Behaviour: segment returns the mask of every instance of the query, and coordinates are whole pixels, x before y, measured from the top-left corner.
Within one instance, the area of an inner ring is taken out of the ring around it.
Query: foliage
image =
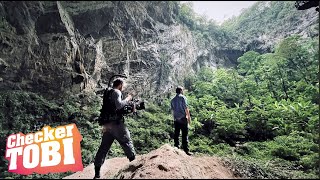
[[[191,2],[186,2],[184,3],[180,3],[179,6],[178,21],[188,27],[192,32],[194,37],[195,37],[199,44],[203,44],[202,45],[207,47],[209,46],[213,46],[217,47],[217,44],[219,44],[219,47],[224,47],[226,46],[234,43],[232,35],[222,28],[213,20],[212,19],[208,20],[208,17],[205,15],[199,15],[193,11],[193,3]]]
[[[244,9],[240,15],[232,18],[224,22],[221,26],[224,29],[228,32],[234,35],[239,40],[247,41],[249,39],[253,39],[262,35],[273,36],[276,34],[286,32],[288,31],[288,26],[289,28],[294,25],[302,23],[305,11],[300,11],[295,8],[294,5],[295,2],[291,1],[260,1],[248,8]],[[318,27],[317,22],[314,27]]]
[[[319,138],[318,134],[319,124],[318,100],[319,88],[318,78],[314,74],[318,73],[317,63],[318,45],[314,39],[303,39],[297,35],[283,40],[277,47],[274,53],[262,54],[251,51],[246,53],[238,59],[238,65],[236,69],[217,69],[203,68],[198,74],[188,77],[185,81],[187,89],[186,94],[192,118],[192,122],[189,133],[190,150],[199,153],[226,157],[228,162],[243,176],[254,178],[315,178],[319,167]],[[82,159],[85,166],[93,162],[95,154],[100,144],[101,133],[100,128],[94,119],[99,113],[102,99],[93,94],[85,96],[79,103],[79,97],[72,96],[65,98],[64,103],[49,101],[37,94],[21,91],[0,92],[0,116],[1,120],[0,129],[0,151],[4,155],[6,138],[9,134],[20,132],[26,133],[36,131],[45,125],[56,126],[75,122],[83,138],[81,143],[82,151]],[[126,123],[131,133],[134,145],[138,154],[143,154],[159,147],[165,143],[173,144],[173,120],[170,111],[170,98],[162,99],[164,103],[160,104],[150,101],[146,104],[146,110],[138,111],[138,115],[128,115]],[[8,173],[7,169],[8,163],[2,155],[1,163],[2,177],[11,178],[62,178],[72,172],[43,175],[35,174],[24,176]],[[125,155],[119,144],[116,140],[107,156],[110,158]],[[299,70],[303,71],[306,76],[301,76]],[[301,70],[302,63],[307,61]],[[286,47],[292,46],[294,51]]]
[[[96,140],[99,138],[99,124],[88,121],[92,118],[92,115],[97,114],[98,109],[96,108],[100,106],[100,100],[93,96],[86,98],[86,102],[88,109],[84,110],[78,106],[75,100],[76,98],[71,96],[65,99],[64,103],[49,101],[45,99],[45,98],[34,93],[22,91],[5,91],[0,93],[0,117],[1,121],[0,128],[0,151],[3,156],[1,157],[0,162],[1,177],[21,178],[26,179],[30,178],[34,179],[39,178],[61,178],[72,173],[71,172],[61,173],[54,173],[45,175],[35,174],[36,173],[26,176],[9,173],[7,172],[8,164],[7,160],[4,157],[6,146],[6,137],[11,134],[21,132],[25,134],[38,131],[43,127],[47,125],[54,127],[74,123],[76,124],[83,138],[81,142],[82,154],[82,161],[85,166],[92,162],[94,156],[93,152],[96,152],[100,142]]]
[[[251,51],[247,52],[238,59],[238,65],[236,70],[230,69],[221,69],[213,70],[205,67],[195,76],[190,77],[186,80],[189,92],[187,94],[189,101],[192,118],[195,123],[195,132],[190,138],[191,142],[195,141],[201,148],[192,147],[201,152],[206,151],[211,154],[216,147],[225,143],[234,148],[236,153],[232,155],[248,159],[254,159],[270,163],[270,168],[288,172],[287,174],[273,174],[272,177],[279,178],[284,177],[289,178],[302,177],[304,172],[307,177],[315,177],[319,168],[318,155],[319,149],[317,145],[319,141],[318,131],[319,127],[319,113],[318,109],[319,103],[319,83],[317,77],[318,71],[318,59],[314,56],[318,56],[318,44],[314,43],[315,39],[302,38],[298,36],[292,36],[283,40],[277,45],[274,53],[261,54]],[[265,173],[264,177],[271,177]],[[219,155],[219,150],[214,152]],[[285,164],[282,168],[281,164]]]
[[[27,176],[15,174],[7,172],[8,162],[4,157],[6,141],[6,137],[12,133],[16,133],[21,132],[25,134],[37,131],[47,124],[53,127],[72,123],[76,124],[82,136],[81,146],[82,152],[82,160],[84,167],[94,162],[95,154],[100,146],[101,136],[101,128],[93,118],[98,117],[101,106],[101,98],[90,94],[83,98],[81,103],[79,103],[79,97],[72,96],[65,98],[63,103],[59,102],[49,101],[42,97],[34,93],[22,91],[0,92],[0,116],[1,120],[0,129],[0,151],[3,155],[0,160],[1,177],[12,178],[34,179],[47,178],[61,178],[71,174],[71,172],[63,173],[58,173],[43,175],[35,173]],[[173,136],[173,123],[171,116],[168,112],[169,107],[167,103],[161,106],[157,106],[152,103],[147,105],[146,111],[141,112],[136,116],[127,116],[126,122],[130,131],[136,150],[138,154],[148,153],[150,150],[158,148],[164,143],[170,143]],[[108,154],[108,158],[120,156],[124,156],[124,152],[118,142],[115,140]]]
[[[252,51],[247,52],[238,59],[236,69],[217,69],[203,68],[198,73],[185,79],[186,94],[192,118],[192,122],[189,132],[190,150],[199,153],[228,157],[230,164],[240,175],[252,178],[313,178],[317,177],[319,166],[319,138],[318,134],[319,126],[319,59],[319,50],[318,39],[302,38],[298,36],[292,36],[283,40],[276,46],[273,53],[262,54]],[[4,159],[5,139],[9,134],[18,132],[27,133],[36,131],[46,125],[55,126],[72,123],[76,123],[83,138],[81,143],[82,151],[82,159],[85,166],[92,163],[99,146],[101,135],[100,128],[94,120],[99,114],[102,99],[93,94],[87,96],[79,103],[79,97],[71,96],[66,98],[63,103],[50,101],[34,93],[22,91],[0,92],[0,151],[2,155],[0,161],[0,177],[11,178],[62,178],[72,172],[43,175],[35,174],[27,176],[12,174],[7,172],[8,162]],[[266,2],[259,2],[247,9],[238,17],[233,18],[220,27],[213,21],[208,21],[205,16],[199,16],[192,10],[192,3],[180,3],[178,15],[179,21],[187,26],[198,39],[205,39],[203,46],[214,46],[217,41],[220,48],[235,40],[257,37],[263,34],[270,34],[285,30],[287,24],[291,22],[300,22],[300,16],[292,6],[292,2],[279,2],[270,2],[270,8]],[[146,110],[138,112],[137,116],[129,115],[126,119],[126,123],[131,133],[134,145],[138,154],[147,153],[165,143],[173,144],[173,122],[169,105],[170,99],[164,99],[165,104],[159,105],[150,101],[146,104]],[[119,144],[115,141],[108,155],[108,158],[125,155]],[[168,68],[165,64],[169,57],[162,55],[161,76],[168,76]],[[4,29],[5,21],[0,28]]]

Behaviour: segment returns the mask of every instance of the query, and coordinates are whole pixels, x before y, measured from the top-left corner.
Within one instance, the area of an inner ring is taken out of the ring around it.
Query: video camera
[[[125,105],[122,109],[117,112],[120,114],[128,114],[132,113],[136,114],[136,110],[141,110],[145,109],[145,105],[144,101],[143,101],[136,99],[131,99],[133,100],[129,101],[128,105]],[[113,75],[109,80],[109,84],[108,82],[109,88],[111,88],[111,81],[114,77],[118,77],[127,78],[127,76],[118,74],[117,75]]]
[[[121,113],[124,114],[136,113],[136,110],[141,110],[145,109],[145,105],[144,101],[141,101],[136,99],[131,101],[130,100],[129,105],[125,105],[123,108],[122,110],[121,108]]]

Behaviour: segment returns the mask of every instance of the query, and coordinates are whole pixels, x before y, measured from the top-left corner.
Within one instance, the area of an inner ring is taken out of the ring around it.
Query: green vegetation
[[[188,77],[185,81],[188,90],[187,95],[192,116],[192,125],[189,133],[190,145],[190,150],[198,153],[221,156],[225,158],[225,162],[236,169],[242,175],[253,178],[317,178],[319,166],[319,138],[318,134],[319,124],[319,115],[318,111],[319,99],[319,83],[317,78],[318,70],[318,45],[315,39],[303,39],[297,36],[292,36],[282,41],[277,47],[275,53],[261,54],[251,51],[246,53],[237,60],[239,64],[236,69],[223,69],[213,70],[206,68],[202,69],[197,75]],[[34,132],[46,125],[54,127],[63,124],[76,123],[83,137],[81,144],[83,162],[85,166],[93,162],[94,157],[100,143],[100,128],[93,119],[98,115],[101,105],[101,99],[92,94],[83,98],[81,102],[87,106],[82,108],[77,102],[77,98],[71,96],[62,103],[48,101],[42,97],[35,94],[18,91],[1,92],[0,98],[1,136],[1,154],[5,152],[5,139],[9,134],[20,132],[25,133]],[[159,106],[148,102],[146,111],[139,112],[138,116],[129,116],[126,121],[129,128],[138,154],[143,154],[159,147],[165,143],[173,144],[173,121],[169,109],[169,99],[165,99],[163,104]],[[45,175],[34,174],[27,176],[16,175],[6,172],[8,163],[2,156],[1,163],[2,177],[20,178],[62,178],[71,172]],[[119,144],[115,141],[109,153],[109,157],[125,156]],[[71,115],[76,116],[72,121]]]
[[[1,178],[20,178],[24,179],[51,178],[61,178],[71,174],[71,172],[63,173],[54,173],[45,175],[33,174],[26,176],[11,173],[7,172],[8,166],[8,162],[4,157],[6,146],[6,140],[7,136],[13,133],[21,132],[25,134],[37,131],[48,124],[52,127],[74,123],[76,124],[83,138],[81,142],[82,156],[83,165],[86,166],[94,161],[95,154],[99,148],[101,135],[101,129],[97,122],[93,121],[99,114],[102,100],[95,95],[88,95],[82,99],[82,104],[85,104],[85,108],[80,106],[78,97],[71,96],[65,99],[64,103],[49,101],[34,93],[19,91],[0,92],[0,153],[4,155],[0,158],[0,164]],[[148,110],[135,116],[131,116],[127,117],[127,122],[138,154],[148,153],[151,150],[158,148],[165,143],[170,143],[173,132],[172,126],[173,124],[170,114],[165,112],[164,107],[148,104]],[[108,156],[109,158],[121,156],[125,155],[118,142],[115,141],[110,150]],[[165,109],[169,109],[169,105],[165,105]]]
[[[241,14],[226,21],[221,25],[221,28],[227,31],[231,35],[239,41],[247,42],[249,39],[253,39],[263,35],[265,35],[269,38],[273,37],[278,34],[283,34],[291,31],[293,27],[303,23],[303,18],[305,11],[301,11],[296,9],[294,5],[295,1],[259,1],[249,8],[243,10]],[[313,24],[305,30],[309,34],[307,35],[313,37],[317,36],[319,29],[318,23]],[[315,18],[317,15],[315,12]]]
[[[19,175],[7,172],[8,168],[8,161],[5,159],[6,139],[10,134],[21,132],[25,134],[38,131],[43,127],[47,125],[54,127],[74,123],[76,124],[80,132],[83,137],[83,141],[81,142],[83,163],[84,165],[88,165],[92,159],[92,152],[96,151],[100,142],[96,141],[99,137],[99,128],[98,124],[89,121],[91,117],[96,115],[100,107],[100,100],[95,96],[91,96],[86,99],[87,110],[81,110],[79,106],[76,103],[75,97],[67,99],[62,104],[59,102],[51,102],[40,96],[34,93],[19,91],[0,92],[0,152],[2,155],[0,161],[0,172],[1,170],[0,178],[8,177],[15,178],[21,178],[25,179],[32,178],[60,178],[72,173],[69,172],[65,173],[57,173],[44,175],[34,174],[26,176]],[[70,119],[71,115],[75,116],[75,119]]]
[[[232,167],[242,176],[253,178],[317,178],[319,174],[319,106],[319,50],[318,39],[304,38],[297,36],[291,36],[281,41],[275,48],[273,53],[261,54],[250,50],[238,58],[237,67],[233,69],[222,69],[215,70],[204,68],[195,75],[185,78],[186,95],[189,103],[192,118],[192,123],[189,133],[190,149],[194,152],[224,157],[225,163]],[[2,155],[0,161],[0,178],[62,178],[72,172],[43,175],[35,174],[27,176],[18,175],[7,172],[8,164],[4,157],[6,138],[9,134],[20,132],[25,133],[34,132],[46,125],[54,127],[75,122],[83,138],[81,143],[83,164],[86,166],[93,162],[95,154],[99,148],[101,135],[100,128],[93,118],[98,116],[101,105],[102,99],[93,94],[81,98],[72,96],[65,98],[63,102],[50,101],[36,94],[23,91],[0,92],[0,151]],[[203,46],[216,46],[220,48],[232,44],[237,36],[244,40],[264,34],[269,34],[286,31],[287,24],[291,22],[301,22],[299,13],[292,6],[293,2],[271,2],[270,7],[262,8],[265,2],[258,2],[252,7],[244,11],[240,16],[225,23],[220,28],[215,22],[206,20],[206,17],[195,14],[190,3],[179,4],[179,21],[188,27]],[[170,99],[164,99],[164,103],[160,106],[150,101],[146,106],[146,110],[141,112],[136,116],[129,116],[126,121],[130,131],[137,153],[143,154],[159,147],[165,143],[173,144],[173,122],[170,112],[169,103]],[[125,155],[116,140],[110,150],[108,158]],[[162,55],[162,76],[168,76],[166,64],[167,57]],[[6,22],[2,22],[0,28],[4,28]]]
[[[208,20],[207,16],[195,14],[192,2],[179,3],[179,7],[178,20],[190,29],[200,45],[201,43],[205,47],[213,47],[222,49],[227,47],[230,48],[247,50],[245,44],[252,42],[254,44],[263,39],[271,39],[277,37],[281,34],[287,34],[292,31],[292,28],[299,26],[299,24],[305,23],[304,18],[306,11],[300,11],[295,8],[294,1],[274,1],[268,2],[264,1],[260,1],[248,8],[243,10],[239,16],[235,16],[227,20],[220,26],[213,20]],[[319,19],[316,23],[310,24],[308,28],[304,30],[310,38],[318,36],[319,28]],[[256,41],[258,37],[260,40]]]
[[[180,23],[185,25],[192,31],[193,35],[198,41],[198,43],[203,45],[204,46],[209,47],[214,46],[216,47],[218,43],[219,44],[218,48],[222,48],[226,46],[234,43],[230,35],[225,29],[218,26],[216,22],[213,20],[208,20],[208,18],[204,15],[199,15],[194,12],[192,2],[188,2],[184,3],[180,3],[179,6],[179,10],[178,19]]]
[[[319,170],[319,110],[319,82],[317,76],[319,72],[318,65],[318,47],[317,39],[303,39],[298,36],[291,36],[279,43],[274,53],[260,54],[250,50],[237,60],[239,64],[236,69],[219,69],[215,71],[205,68],[195,76],[186,79],[189,91],[188,95],[195,133],[190,137],[193,149],[198,152],[213,154],[219,154],[216,149],[220,149],[220,154],[233,159],[239,158],[249,162],[254,162],[260,165],[264,171],[265,177],[284,178],[316,178]]]

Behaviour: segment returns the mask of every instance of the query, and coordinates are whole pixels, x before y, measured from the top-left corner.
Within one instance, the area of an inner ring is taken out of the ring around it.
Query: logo
[[[6,158],[9,162],[8,168],[8,172],[11,172],[24,175],[28,175],[34,172],[40,174],[54,173],[71,171],[74,172],[83,170],[83,168],[80,143],[82,139],[81,135],[75,124],[68,124],[70,125],[61,126],[54,128],[47,126],[43,127],[41,131],[24,135],[22,132],[8,136],[6,146]]]

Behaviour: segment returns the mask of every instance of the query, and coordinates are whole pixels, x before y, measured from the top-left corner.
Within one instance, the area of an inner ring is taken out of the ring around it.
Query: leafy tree
[[[254,74],[255,71],[259,65],[260,61],[259,55],[261,55],[258,53],[253,51],[249,51],[245,53],[240,57],[238,59],[238,66],[237,66],[239,74],[243,75],[244,76]]]

